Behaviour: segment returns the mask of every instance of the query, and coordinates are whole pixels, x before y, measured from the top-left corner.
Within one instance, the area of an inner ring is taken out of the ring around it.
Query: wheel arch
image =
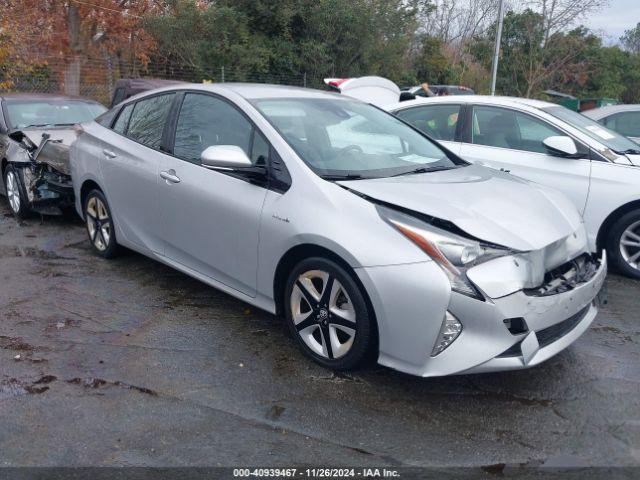
[[[599,252],[606,248],[606,243],[608,234],[611,228],[619,218],[628,213],[635,210],[640,210],[640,200],[634,200],[617,208],[617,209],[610,213],[600,227],[596,239],[596,245]]]
[[[273,291],[276,314],[279,316],[284,315],[284,296],[287,279],[289,274],[296,264],[305,259],[316,256],[326,258],[335,262],[350,273],[363,294],[368,310],[373,319],[372,323],[374,344],[371,349],[378,354],[378,324],[376,314],[372,303],[368,293],[363,284],[351,265],[339,255],[327,248],[313,243],[303,243],[295,246],[289,249],[281,258],[276,267],[273,284]]]
[[[96,181],[92,179],[86,179],[82,184],[80,190],[80,204],[82,209],[84,208],[84,204],[87,196],[90,191],[95,189],[101,191],[104,195],[104,191]],[[83,214],[84,216],[84,211]]]

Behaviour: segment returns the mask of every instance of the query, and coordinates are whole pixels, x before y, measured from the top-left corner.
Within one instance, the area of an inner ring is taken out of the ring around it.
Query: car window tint
[[[640,137],[640,112],[621,112],[604,118],[600,122],[610,129],[615,131],[623,135],[633,137]]]
[[[194,163],[200,163],[201,154],[207,147],[215,145],[232,145],[239,146],[249,156],[252,127],[251,123],[235,108],[227,102],[210,95],[188,93],[186,94],[179,113],[176,129],[173,153],[178,157]]]
[[[398,112],[397,115],[401,118],[430,136],[438,140],[455,141],[455,132],[457,127],[460,107],[459,105],[433,105],[429,106],[411,108]]]
[[[164,94],[141,100],[136,103],[133,109],[126,134],[129,137],[151,148],[158,149],[160,146],[164,127],[174,95],[175,94]]]
[[[124,107],[120,113],[114,125],[113,126],[113,130],[118,133],[124,134],[128,124],[130,118],[132,113],[134,104],[129,104]]]
[[[269,156],[269,144],[261,133],[256,130],[255,133],[252,147],[251,160],[254,165],[262,166],[266,166]]]
[[[563,135],[561,131],[543,121],[523,113],[497,107],[475,106],[473,113],[472,143],[482,145],[540,153],[547,153],[543,140],[550,136]]]

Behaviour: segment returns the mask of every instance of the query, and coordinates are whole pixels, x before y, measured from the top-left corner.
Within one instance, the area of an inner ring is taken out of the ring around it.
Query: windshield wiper
[[[362,175],[358,174],[331,174],[329,175],[321,175],[321,178],[331,181],[340,180],[357,180],[365,178]]]
[[[628,149],[624,151],[619,151],[615,153],[626,155],[627,154],[633,154],[631,155],[637,154],[635,155],[640,154],[640,149]]]
[[[394,177],[408,175],[425,173],[452,169],[457,167],[447,166],[438,166],[436,167],[420,167],[413,170],[392,175],[389,177]]]
[[[23,129],[25,128],[36,127],[43,127],[52,126],[55,124],[47,123],[45,124],[30,124],[22,127],[18,127]]]

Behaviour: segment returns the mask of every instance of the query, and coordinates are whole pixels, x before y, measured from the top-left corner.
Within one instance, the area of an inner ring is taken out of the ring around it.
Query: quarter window
[[[243,149],[247,155],[251,156],[250,147],[253,128],[250,122],[235,108],[225,101],[210,95],[187,93],[184,98],[177,121],[173,153],[178,157],[191,162],[199,164],[202,152],[209,146],[218,145],[235,145]],[[258,157],[252,159],[255,163]]]
[[[113,127],[114,131],[120,134],[125,134],[126,129],[133,110],[133,104],[129,104],[124,107],[120,113]]]
[[[398,112],[397,116],[409,123],[433,138],[446,141],[454,141],[456,129],[458,124],[460,105],[431,105],[433,106],[417,107],[411,108]]]
[[[475,106],[473,112],[472,143],[482,145],[540,153],[548,153],[542,141],[551,136],[565,135],[560,131],[547,123],[532,116],[517,111],[496,107]]]
[[[163,94],[138,101],[134,106],[126,133],[128,137],[142,144],[151,148],[158,149],[161,143],[164,126],[170,109],[174,94]]]

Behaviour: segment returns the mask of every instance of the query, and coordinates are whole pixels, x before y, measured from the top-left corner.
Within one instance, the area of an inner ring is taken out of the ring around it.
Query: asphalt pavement
[[[333,374],[301,356],[280,320],[152,260],[130,252],[110,262],[92,255],[81,221],[73,217],[34,217],[18,223],[0,198],[0,466],[282,466],[301,465],[474,466],[500,470],[501,464],[539,466],[640,466],[640,283],[611,274],[608,279],[609,304],[603,308],[587,333],[562,353],[534,369],[505,373],[421,379],[376,366],[348,374]]]

